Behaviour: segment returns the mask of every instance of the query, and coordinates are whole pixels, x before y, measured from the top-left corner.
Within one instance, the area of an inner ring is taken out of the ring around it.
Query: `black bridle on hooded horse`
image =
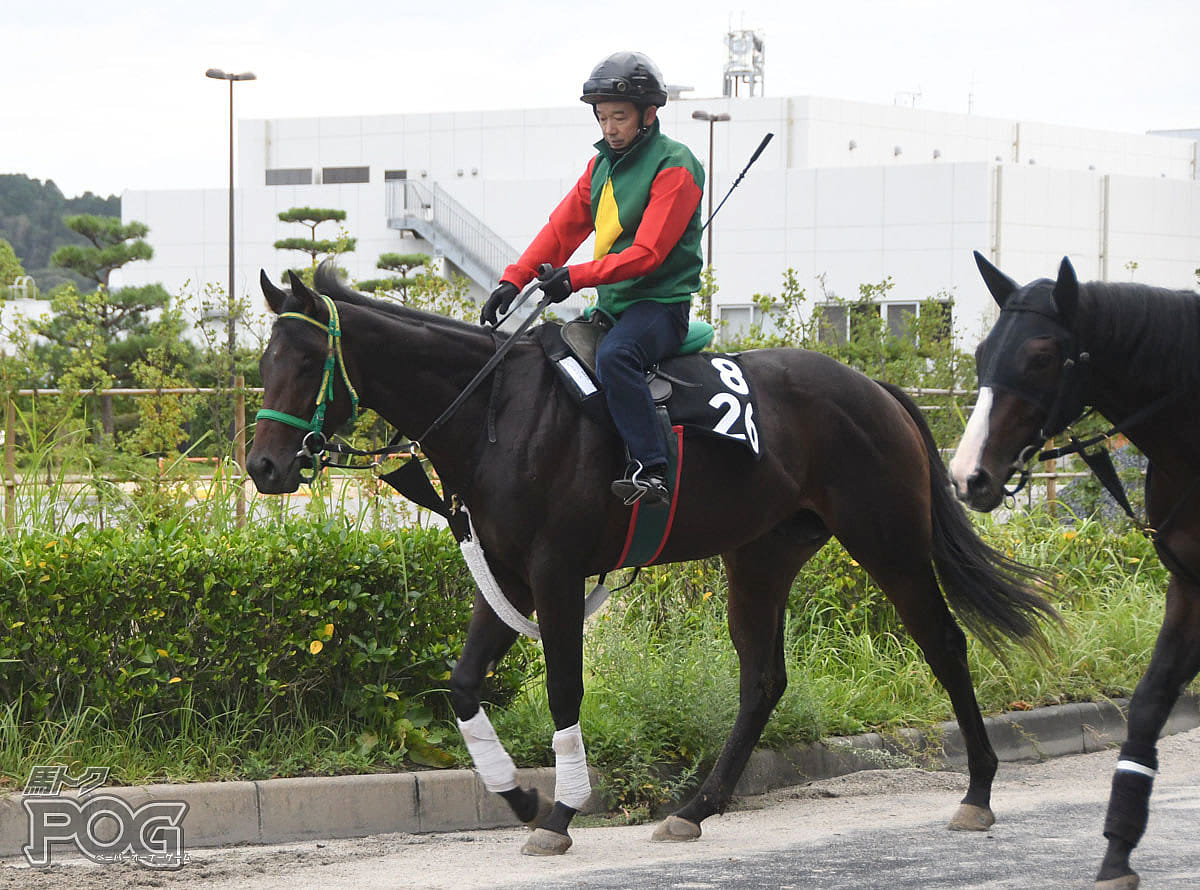
[[[755,743],[786,684],[783,619],[793,580],[803,564],[835,535],[891,599],[950,698],[967,747],[970,776],[966,795],[951,825],[980,830],[991,824],[990,791],[997,765],[974,695],[962,633],[946,601],[985,644],[998,648],[1006,638],[1038,645],[1038,619],[1054,612],[1032,589],[1033,574],[984,544],[949,491],[948,478],[921,412],[898,388],[874,381],[822,355],[791,349],[743,352],[740,364],[759,397],[755,421],[764,456],[756,461],[744,446],[700,436],[689,442],[681,469],[676,520],[656,562],[668,564],[722,553],[729,582],[728,616],[743,675],[738,714],[718,761],[695,795],[658,828],[657,838],[697,837],[705,817],[724,810]],[[545,658],[558,778],[553,812],[535,791],[518,787],[511,763],[479,703],[484,677],[517,638],[478,595],[465,646],[451,677],[451,704],[485,786],[505,797],[519,817],[542,826],[531,838],[532,852],[561,852],[570,844],[567,828],[589,789],[579,711],[583,690],[583,581],[614,566],[625,542],[630,509],[612,496],[608,485],[623,469],[623,449],[616,432],[583,416],[534,340],[521,336],[506,354],[503,384],[465,398],[451,420],[420,442],[444,486],[466,504],[494,579],[516,611],[537,617]],[[321,431],[326,437],[352,414],[349,390],[404,434],[423,433],[497,352],[491,331],[363,297],[318,269],[317,286],[336,306],[344,375],[338,372]],[[302,418],[311,412],[329,347],[330,305],[294,278],[290,294],[264,282],[264,293],[278,318],[260,364],[267,410]],[[300,485],[305,430],[268,414],[258,425],[247,466],[260,492],[287,492]],[[488,416],[495,414],[496,437],[488,435]]]

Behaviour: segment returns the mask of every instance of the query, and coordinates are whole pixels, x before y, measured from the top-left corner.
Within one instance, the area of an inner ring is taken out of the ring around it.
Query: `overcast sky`
[[[915,102],[921,108],[1133,132],[1200,127],[1200,2],[1193,0],[831,0],[827,2],[621,2],[580,4],[571,0],[451,0],[424,3],[368,0],[205,0],[195,3],[94,0],[6,0],[0,47],[0,171],[54,180],[69,197],[89,190],[106,195],[132,189],[219,187],[227,183],[228,85],[204,78],[207,67],[256,72],[258,81],[235,85],[235,114],[239,119],[562,106],[577,102],[580,85],[595,62],[615,49],[641,49],[656,60],[670,83],[696,87],[689,96],[720,96],[726,50],[722,39],[729,27],[758,29],[765,39],[767,96],[816,95],[887,104]]]

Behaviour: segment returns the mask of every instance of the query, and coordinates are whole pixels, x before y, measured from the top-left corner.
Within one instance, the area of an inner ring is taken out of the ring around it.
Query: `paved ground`
[[[998,824],[984,834],[950,833],[944,828],[964,785],[962,774],[905,769],[862,772],[744,799],[736,811],[706,821],[702,840],[682,845],[651,844],[649,826],[575,828],[573,849],[564,857],[536,859],[519,855],[525,831],[510,829],[420,835],[392,834],[359,839],[193,851],[189,865],[179,873],[153,873],[135,867],[94,865],[78,859],[58,863],[48,872],[34,872],[18,864],[0,868],[0,888],[111,890],[120,886],[219,890],[281,888],[429,888],[435,890],[476,890],[480,888],[820,888],[854,890],[922,888],[1090,888],[1103,843],[1099,835],[1116,753],[1105,751],[1028,764],[1002,764],[994,796]],[[1149,834],[1134,859],[1146,890],[1200,887],[1200,728],[1163,739]]]

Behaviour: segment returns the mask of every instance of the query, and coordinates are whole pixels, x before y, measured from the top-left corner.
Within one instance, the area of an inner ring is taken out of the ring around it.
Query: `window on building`
[[[752,306],[721,306],[720,311],[720,316],[724,326],[724,330],[729,336],[738,337],[745,335],[749,330],[752,324]]]
[[[865,324],[878,324],[880,317],[884,319],[888,335],[912,341],[919,336],[933,338],[934,342],[947,342],[952,336],[953,324],[951,300],[927,300],[923,302],[869,303],[864,302],[820,304],[814,308],[819,317],[818,338],[821,342],[843,344]]]
[[[820,304],[814,308],[819,317],[818,332],[818,341],[826,343],[843,344],[858,334],[863,328],[878,325],[881,314],[881,306],[877,303],[857,301],[849,303],[838,303]]]
[[[385,170],[384,175],[384,180],[386,181],[407,180],[408,178],[406,169],[401,169],[397,170]]]
[[[821,304],[814,308],[819,315],[818,338],[820,342],[827,343],[844,344],[847,339],[847,327],[848,323],[846,305],[840,304]]]
[[[923,321],[922,328],[926,335],[932,337],[936,342],[943,343],[951,340],[953,333],[953,320],[952,303],[948,300],[942,300],[934,301],[930,300],[922,304]],[[930,314],[935,314],[934,320],[929,318]]]
[[[310,185],[313,181],[313,170],[309,168],[277,168],[275,169],[267,169],[265,182],[266,186],[283,185]]]
[[[764,334],[769,336],[778,333],[778,327],[771,315],[765,315],[760,307],[756,305],[722,305],[720,309],[720,318],[725,332],[732,337],[739,337],[749,334],[752,326],[759,326]]]
[[[369,182],[369,166],[356,166],[354,167],[322,167],[322,183],[327,184],[364,183]]]
[[[911,339],[913,334],[918,311],[916,303],[888,303],[886,309],[887,329],[891,336],[901,339]]]
[[[882,313],[880,304],[871,302],[856,301],[848,305],[848,313],[851,339],[864,337],[872,338],[876,335]]]

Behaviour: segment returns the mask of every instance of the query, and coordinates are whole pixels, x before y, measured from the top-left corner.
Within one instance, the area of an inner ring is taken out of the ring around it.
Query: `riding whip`
[[[727,200],[734,190],[740,183],[749,169],[761,154],[769,142],[773,137],[774,133],[768,132],[761,141],[746,165],[738,176],[729,190],[701,228],[701,233],[706,228]]]

